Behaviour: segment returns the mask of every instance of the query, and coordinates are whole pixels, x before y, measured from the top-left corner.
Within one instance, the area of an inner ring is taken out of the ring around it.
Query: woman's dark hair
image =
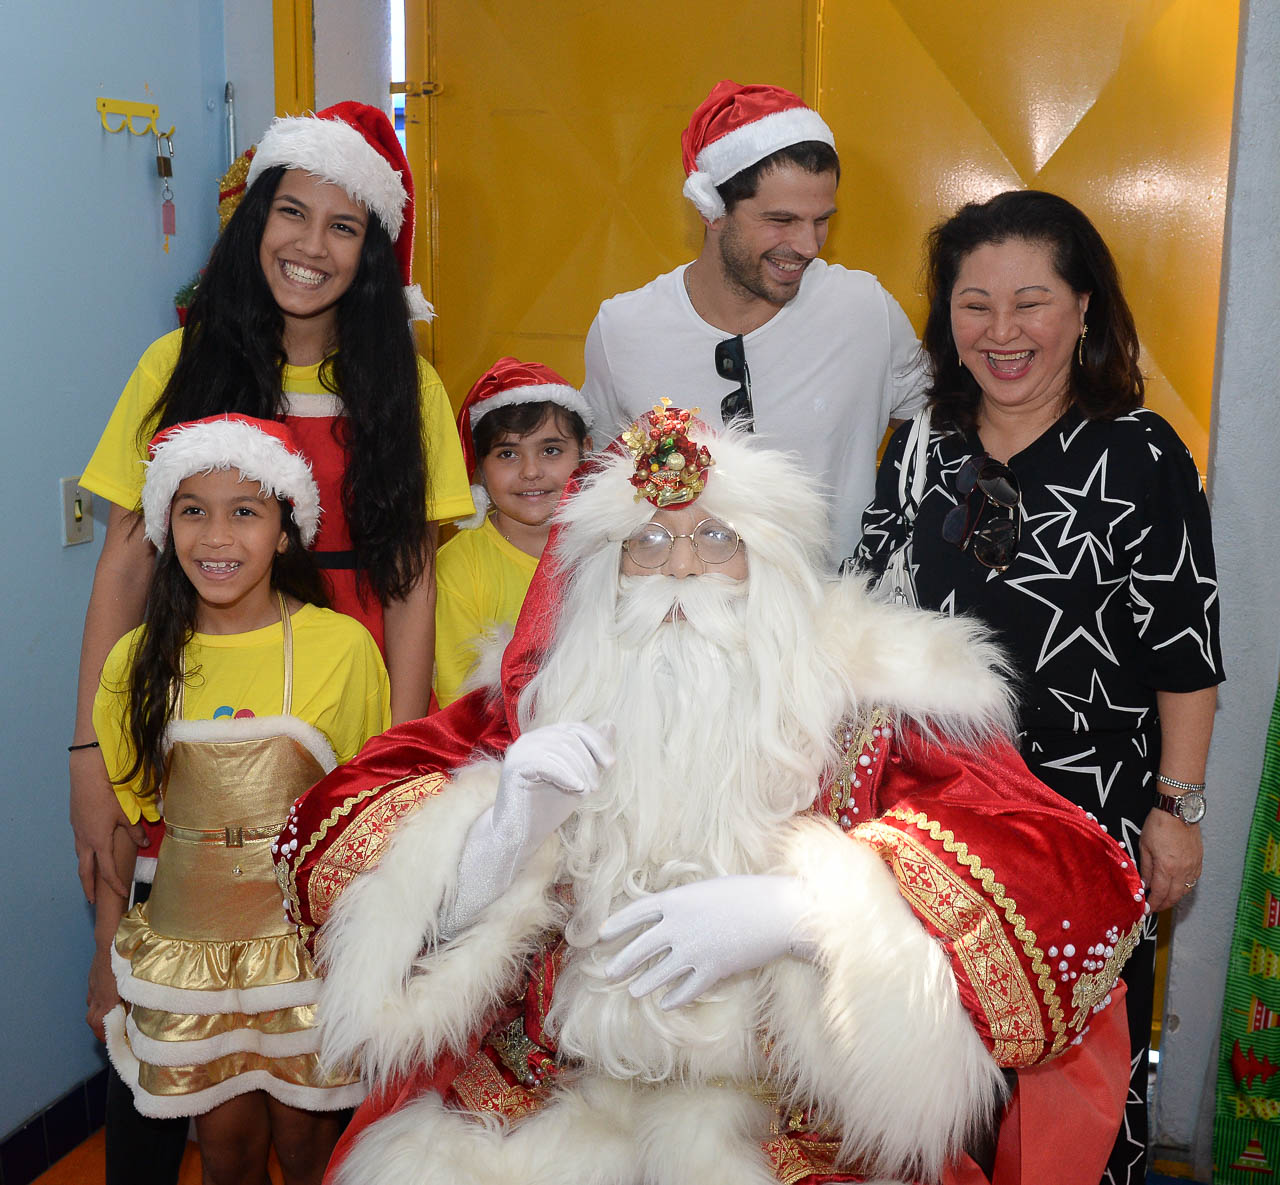
[[[142,633],[132,655],[129,675],[127,733],[135,753],[134,765],[119,779],[122,784],[140,776],[141,794],[147,798],[155,795],[163,779],[165,756],[165,733],[171,718],[174,689],[182,675],[182,653],[196,630],[198,596],[177,557],[170,533],[156,563],[149,586]],[[285,552],[274,557],[271,572],[271,589],[288,597],[325,606],[328,598],[320,571],[301,541],[299,530],[285,504],[281,503],[282,527],[289,542]],[[198,668],[186,672],[188,682],[199,673]]]
[[[834,173],[837,185],[840,177],[840,163],[834,148],[822,141],[802,141],[780,149],[735,174],[716,187],[728,213],[732,211],[737,203],[755,196],[763,176],[782,167],[794,166],[809,174],[818,175],[828,172]]]
[[[487,456],[496,441],[508,435],[523,436],[537,429],[549,411],[554,413],[557,426],[562,433],[573,437],[581,450],[587,435],[586,424],[579,414],[552,401],[539,401],[530,403],[513,404],[488,412],[473,428],[476,459],[481,460]]]
[[[1087,419],[1112,419],[1143,405],[1145,385],[1139,366],[1139,342],[1130,309],[1124,297],[1115,263],[1100,235],[1084,213],[1063,198],[1039,190],[1006,191],[983,203],[966,204],[952,217],[934,227],[927,239],[927,291],[930,305],[921,346],[929,357],[933,379],[927,394],[940,425],[966,430],[974,426],[981,396],[979,384],[959,360],[951,322],[951,298],[962,263],[977,248],[1015,239],[1048,245],[1058,276],[1077,294],[1089,293],[1081,360],[1072,355],[1069,392],[1071,400]]]
[[[361,576],[381,602],[405,595],[430,563],[430,525],[427,518],[429,470],[420,409],[418,365],[399,268],[390,237],[376,216],[369,216],[358,272],[337,306],[337,349],[322,362],[319,378],[326,389],[340,396],[348,414],[334,425],[348,454],[341,498]],[[146,421],[155,431],[182,422],[231,411],[273,420],[283,417],[284,319],[271,294],[259,260],[260,242],[284,166],[266,169],[249,189],[216,244],[191,304],[176,367]]]

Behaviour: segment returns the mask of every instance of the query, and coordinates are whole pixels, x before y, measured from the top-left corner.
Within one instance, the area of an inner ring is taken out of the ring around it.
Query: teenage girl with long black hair
[[[142,451],[153,432],[173,424],[227,411],[288,422],[316,475],[325,512],[316,550],[334,608],[362,620],[384,652],[391,680],[394,721],[424,716],[429,705],[433,652],[435,522],[471,514],[472,506],[448,399],[433,369],[415,353],[409,318],[431,312],[416,288],[407,288],[413,232],[413,182],[393,128],[381,110],[346,102],[311,116],[276,120],[253,156],[243,199],[215,247],[183,330],[160,339],[142,355],[81,482],[113,505],[86,617],[71,765],[72,813],[82,885],[92,902],[95,862],[109,878],[112,835],[122,820],[98,753],[92,748],[91,703],[109,647],[141,620],[153,554],[138,525]]]

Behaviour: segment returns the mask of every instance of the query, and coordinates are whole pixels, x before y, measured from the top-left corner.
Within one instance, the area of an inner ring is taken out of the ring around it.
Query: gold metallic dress
[[[309,1110],[330,1110],[357,1104],[366,1092],[351,1078],[324,1076],[318,1068],[314,1013],[318,982],[312,962],[284,915],[270,851],[293,801],[327,771],[317,755],[299,738],[318,731],[291,716],[292,634],[288,614],[283,612],[285,678],[282,717],[197,723],[183,721],[180,689],[173,716],[176,726],[163,788],[165,828],[151,897],[124,915],[115,938],[112,963],[123,1004],[107,1016],[108,1050],[117,1070],[133,1090],[138,1111],[151,1116],[201,1115],[238,1094],[259,1089],[290,1105]],[[216,735],[219,739],[180,739],[184,735]]]

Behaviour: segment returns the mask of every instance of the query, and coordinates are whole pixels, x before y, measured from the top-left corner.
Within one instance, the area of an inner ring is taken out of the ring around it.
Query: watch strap
[[[1173,815],[1188,825],[1198,824],[1203,817],[1205,804],[1204,795],[1196,789],[1184,795],[1172,796],[1160,794],[1156,795],[1156,808]],[[1193,798],[1192,809],[1193,818],[1187,818],[1183,808],[1184,799]]]

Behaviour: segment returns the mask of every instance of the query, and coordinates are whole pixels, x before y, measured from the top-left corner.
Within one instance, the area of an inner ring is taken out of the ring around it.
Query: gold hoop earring
[[[1084,344],[1087,333],[1087,324],[1084,324],[1079,337],[1077,351],[1077,356],[1078,364],[1083,368],[1085,364],[1083,353]]]

